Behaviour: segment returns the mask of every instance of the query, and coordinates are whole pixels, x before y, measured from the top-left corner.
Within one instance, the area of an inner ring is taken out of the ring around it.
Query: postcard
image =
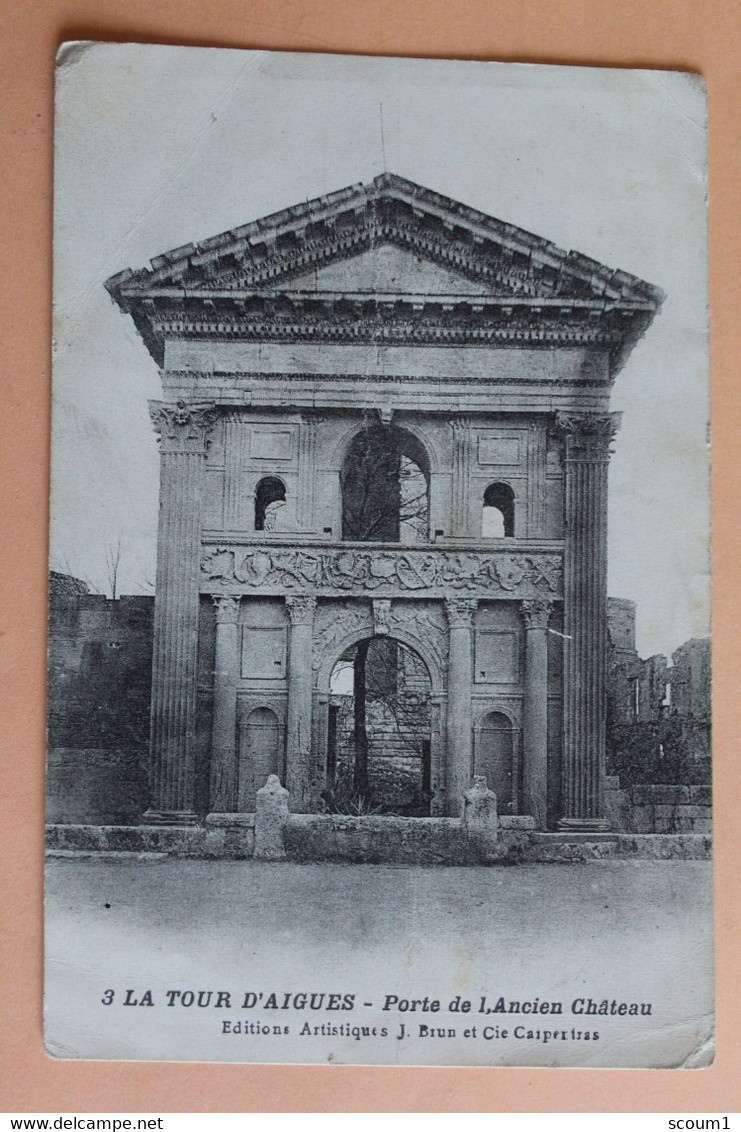
[[[299,54],[83,42],[64,44],[57,55],[45,966],[45,1045],[52,1056],[78,1059],[407,1065],[699,1068],[713,1061],[708,395],[705,88],[693,73]]]

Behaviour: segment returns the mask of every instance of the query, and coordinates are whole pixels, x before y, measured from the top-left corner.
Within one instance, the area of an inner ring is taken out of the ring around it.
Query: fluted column
[[[547,714],[548,675],[547,652],[547,627],[552,605],[540,599],[523,601],[522,608],[526,634],[523,721],[523,811],[534,818],[537,828],[545,829],[547,822],[547,773],[548,767]]]
[[[289,804],[292,811],[305,812],[309,809],[311,800],[312,671],[312,646],[313,624],[316,601],[311,595],[288,595],[285,600],[291,622],[288,683],[287,767],[286,784],[289,791]]]
[[[611,441],[619,425],[620,414],[577,416],[563,413],[558,415],[558,427],[565,446],[564,685],[562,779],[562,815],[558,828],[587,831],[607,828],[604,812],[606,694],[607,540],[607,478]]]
[[[463,795],[471,784],[472,774],[472,735],[471,696],[473,677],[472,642],[472,619],[478,604],[476,599],[457,598],[446,600],[445,605],[449,626],[449,653],[447,699],[447,811],[450,816],[460,816],[463,804]]]
[[[218,595],[213,598],[216,609],[216,632],[213,701],[212,745],[210,783],[210,808],[212,812],[234,812],[237,808],[238,786],[238,761],[236,743],[237,709],[237,690],[239,674],[239,623],[240,596]]]
[[[145,816],[148,821],[160,823],[194,822],[195,733],[201,507],[206,439],[217,412],[212,405],[192,405],[181,401],[174,405],[150,402],[150,415],[160,438],[160,500],[154,625],[150,757],[151,808]]]

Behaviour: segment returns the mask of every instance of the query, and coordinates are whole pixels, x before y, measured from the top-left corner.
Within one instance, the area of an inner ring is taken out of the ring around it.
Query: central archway
[[[428,455],[419,439],[410,432],[394,425],[379,424],[362,430],[353,439],[347,451],[341,473],[342,501],[342,540],[348,541],[400,542],[407,545],[428,541],[429,533],[429,489],[430,475]]]
[[[334,812],[399,814],[407,816],[429,816],[432,792],[431,771],[431,680],[426,664],[415,650],[393,637],[374,636],[357,641],[344,652],[332,669],[330,685],[325,802]]]

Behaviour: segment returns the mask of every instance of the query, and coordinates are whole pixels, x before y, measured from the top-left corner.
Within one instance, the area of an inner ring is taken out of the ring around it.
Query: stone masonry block
[[[690,792],[690,802],[700,805],[709,806],[712,804],[712,788],[708,785],[694,785],[689,788]]]
[[[655,805],[654,828],[654,833],[669,833],[673,832],[674,825],[675,809],[674,805],[663,804]]]

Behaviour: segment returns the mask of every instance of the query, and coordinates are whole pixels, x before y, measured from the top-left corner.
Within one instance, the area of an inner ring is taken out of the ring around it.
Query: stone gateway
[[[619,416],[608,411],[612,381],[662,302],[657,288],[386,173],[369,184],[350,187],[156,258],[149,269],[123,272],[107,282],[109,293],[133,321],[161,372],[164,400],[150,405],[162,456],[152,682],[150,823],[193,823],[207,816],[254,812],[256,794],[273,774],[271,800],[285,785],[292,812],[342,811],[342,797],[381,812],[458,817],[477,777],[496,794],[500,813],[531,816],[539,829],[604,830],[607,464]]]

